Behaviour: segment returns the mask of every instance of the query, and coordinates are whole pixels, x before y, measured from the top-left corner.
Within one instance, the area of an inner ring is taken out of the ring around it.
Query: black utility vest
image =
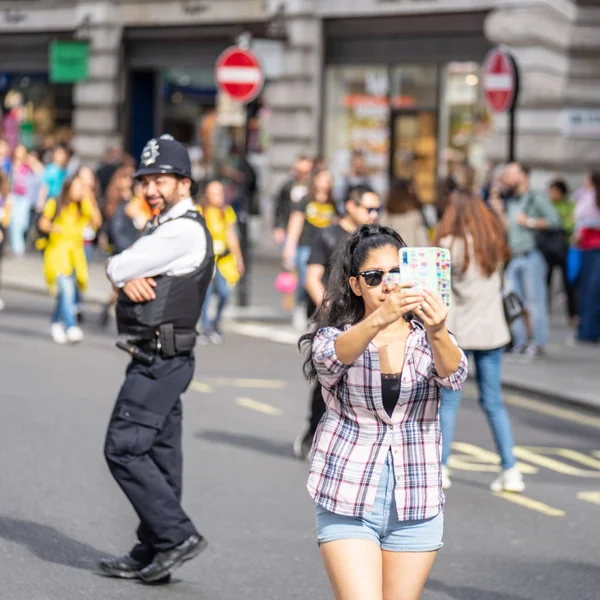
[[[191,273],[180,276],[172,276],[162,275],[153,277],[156,283],[154,290],[156,298],[149,302],[135,303],[128,298],[123,291],[119,291],[116,310],[118,333],[139,340],[153,340],[162,326],[168,326],[176,336],[192,334],[196,336],[196,325],[200,316],[206,293],[214,272],[214,258],[212,238],[203,217],[195,210],[190,210],[180,217],[195,221],[204,232],[206,239],[206,255],[200,266]],[[152,235],[163,223],[146,235]],[[198,235],[202,235],[199,228]],[[178,243],[175,239],[172,243]]]

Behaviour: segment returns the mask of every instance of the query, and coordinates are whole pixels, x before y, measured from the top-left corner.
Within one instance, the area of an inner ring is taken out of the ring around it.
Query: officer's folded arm
[[[152,235],[143,237],[136,241],[131,247],[108,260],[106,272],[109,279],[117,288],[123,288],[129,282],[136,282],[136,285],[128,286],[139,292],[153,284],[137,282],[136,280],[145,279],[173,271],[183,274],[191,272],[201,264],[206,254],[206,238],[203,231],[198,231],[197,225],[191,220],[178,219],[160,226]],[[145,301],[144,297],[140,299],[130,298],[135,301]]]

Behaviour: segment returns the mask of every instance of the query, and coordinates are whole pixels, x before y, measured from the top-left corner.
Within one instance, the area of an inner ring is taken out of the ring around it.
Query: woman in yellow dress
[[[86,291],[88,277],[88,268],[84,250],[84,229],[90,224],[96,231],[101,225],[101,216],[98,209],[85,194],[85,189],[79,177],[75,176],[65,182],[60,197],[56,199],[52,198],[47,202],[39,223],[39,229],[49,237],[45,240],[44,263],[45,276],[51,293],[57,295],[56,306],[51,319],[51,333],[54,341],[59,344],[80,342],[83,338],[83,333],[77,325],[76,310],[76,290]]]
[[[216,179],[208,183],[205,189],[203,204],[201,210],[212,237],[216,264],[215,274],[207,292],[202,314],[202,327],[203,331],[199,339],[199,343],[204,344],[211,342],[217,344],[222,343],[222,335],[219,328],[222,313],[230,297],[232,290],[244,272],[245,268],[236,227],[236,216],[232,206],[225,206],[225,194],[223,184]],[[209,305],[213,293],[217,295],[218,299],[217,311],[213,319],[209,318]]]

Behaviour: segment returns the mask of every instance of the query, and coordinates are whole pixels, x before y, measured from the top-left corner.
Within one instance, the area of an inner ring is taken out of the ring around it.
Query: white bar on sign
[[[513,78],[508,74],[484,74],[484,89],[488,91],[510,91],[513,87]]]
[[[238,83],[243,84],[258,83],[261,81],[262,77],[261,71],[255,67],[220,67],[217,71],[217,78],[219,82],[226,83]]]

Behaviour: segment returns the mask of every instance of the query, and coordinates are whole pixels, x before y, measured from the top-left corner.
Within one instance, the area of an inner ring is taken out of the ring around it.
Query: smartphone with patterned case
[[[438,293],[449,309],[451,302],[451,255],[448,249],[433,247],[407,247],[399,249],[400,269],[400,281],[405,282],[412,282],[415,289],[426,289]]]

